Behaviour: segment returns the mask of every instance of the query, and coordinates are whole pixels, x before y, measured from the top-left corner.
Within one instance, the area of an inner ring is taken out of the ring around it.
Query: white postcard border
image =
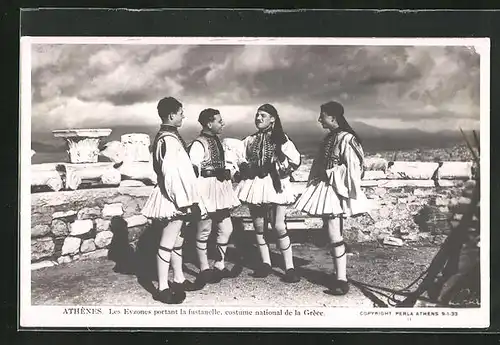
[[[26,36],[21,38],[20,53],[20,132],[20,226],[19,230],[20,250],[20,280],[18,284],[20,291],[20,327],[193,327],[282,328],[480,328],[488,327],[490,322],[490,260],[489,197],[490,159],[489,155],[490,97],[490,38],[318,38],[312,37],[290,38],[254,37],[48,37],[32,37]],[[32,44],[172,44],[227,45],[231,44],[260,45],[308,45],[419,46],[472,46],[480,56],[480,106],[481,154],[481,255],[481,308],[374,308],[366,309],[352,308],[284,307],[280,308],[216,307],[170,306],[159,307],[95,306],[31,306],[30,232],[31,228],[30,155],[31,139],[31,49]],[[226,315],[226,311],[244,309],[248,311],[281,310],[284,316],[264,316]],[[218,310],[222,315],[164,315],[160,311]],[[124,314],[123,309],[140,312],[138,314]],[[302,315],[285,315],[288,309],[292,314],[299,310]],[[375,313],[390,312],[386,316]],[[307,309],[312,315],[303,315]],[[116,312],[110,315],[109,310]]]

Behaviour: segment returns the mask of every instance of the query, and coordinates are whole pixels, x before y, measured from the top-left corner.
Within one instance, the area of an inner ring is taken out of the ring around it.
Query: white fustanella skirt
[[[169,220],[177,217],[184,216],[192,212],[192,207],[185,207],[179,208],[170,200],[162,194],[161,189],[157,186],[155,186],[141,211],[144,216],[151,219],[160,219]]]
[[[241,202],[258,205],[267,204],[289,205],[294,203],[296,199],[296,195],[293,190],[289,177],[283,178],[281,179],[282,193],[277,193],[274,187],[271,176],[268,175],[263,178],[257,177],[250,179],[240,181],[236,188],[236,193]]]
[[[220,181],[215,177],[202,177],[198,179],[198,192],[200,200],[199,207],[207,213],[212,213],[220,210],[229,209],[233,209],[241,204],[237,197],[230,180]]]
[[[364,194],[360,195],[357,199],[347,198],[340,195],[335,191],[334,187],[323,181],[321,181],[308,186],[294,204],[294,208],[298,210],[306,213],[312,216],[342,216],[346,217],[368,212],[370,208],[369,203]]]

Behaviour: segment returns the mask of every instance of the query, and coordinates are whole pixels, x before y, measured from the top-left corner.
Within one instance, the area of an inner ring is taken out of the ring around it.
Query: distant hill
[[[416,129],[395,130],[376,127],[360,122],[352,122],[351,125],[363,141],[363,146],[367,154],[373,154],[381,152],[394,152],[404,150],[422,150],[451,148],[464,143],[461,133],[457,131],[444,131],[436,133],[431,133]],[[322,129],[318,123],[312,122],[288,122],[283,124],[286,132],[294,142],[301,153],[308,156],[315,154],[322,139],[326,135],[326,131]],[[43,163],[39,160],[43,158],[43,162],[49,161],[55,154],[61,158],[61,153],[65,153],[66,147],[64,141],[59,138],[54,138],[51,132],[36,133],[32,134],[32,147],[38,154],[33,157],[33,163]],[[158,130],[158,126],[113,126],[111,135],[106,138],[105,142],[120,140],[121,135],[128,133],[147,133],[152,139]],[[241,122],[226,125],[222,137],[243,138],[257,130],[252,122]],[[188,143],[198,135],[200,126],[181,127],[180,132]]]

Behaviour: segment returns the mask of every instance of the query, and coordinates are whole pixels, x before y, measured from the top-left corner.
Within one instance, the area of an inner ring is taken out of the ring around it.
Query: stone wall
[[[114,231],[113,227],[116,220],[125,220],[128,230],[129,242],[134,243],[147,225],[148,221],[144,216],[140,215],[140,211],[152,187],[130,187],[126,188],[108,188],[58,192],[36,193],[31,195],[31,262],[39,262],[38,266],[46,266],[73,261],[82,258],[91,258],[107,256],[109,244],[112,240]]]
[[[79,259],[106,256],[115,231],[113,227],[124,223],[127,228],[129,242],[134,245],[150,222],[139,213],[153,186],[137,187],[98,188],[69,191],[35,193],[31,194],[31,260],[34,268],[54,265]],[[425,242],[438,244],[443,241],[449,228],[448,219],[451,213],[448,206],[458,202],[464,181],[455,180],[446,181],[445,186],[437,186],[424,180],[420,181],[363,181],[365,191],[374,208],[369,214],[350,219],[345,222],[345,238],[350,242],[380,241],[389,245],[400,245]],[[287,215],[289,231],[309,232],[322,227],[321,219],[309,218],[291,209]],[[235,232],[239,229],[252,230],[247,207],[242,206],[233,212],[235,227]],[[293,184],[299,193],[305,186],[305,182],[298,182]]]

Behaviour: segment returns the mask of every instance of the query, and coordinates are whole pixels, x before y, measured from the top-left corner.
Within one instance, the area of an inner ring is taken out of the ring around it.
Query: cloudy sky
[[[243,123],[253,121],[253,115],[260,104],[269,102],[276,106],[284,121],[316,121],[320,104],[330,100],[337,100],[345,104],[347,120],[360,121],[383,128],[417,128],[428,131],[464,128],[479,128],[479,55],[467,47],[305,46],[181,45],[58,45],[36,44],[32,49],[32,130],[37,132],[66,128],[112,127],[116,125],[158,125],[156,104],[162,97],[171,95],[179,99],[185,106],[188,126],[195,124],[199,113],[204,107],[217,107],[227,123]]]

